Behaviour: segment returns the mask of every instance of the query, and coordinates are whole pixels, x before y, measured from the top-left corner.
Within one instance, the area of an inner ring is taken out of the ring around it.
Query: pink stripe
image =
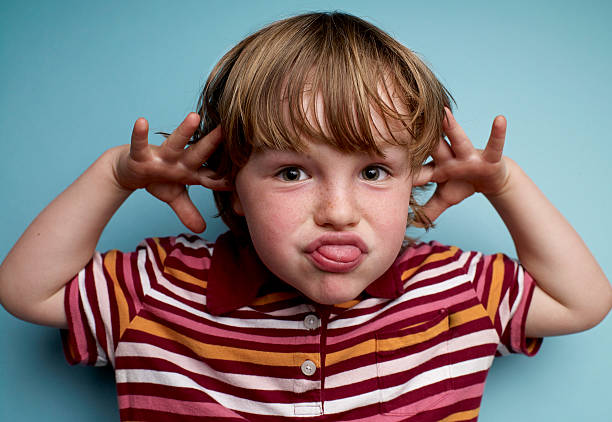
[[[207,257],[195,257],[183,254],[179,249],[175,249],[170,256],[177,259],[180,259],[182,265],[186,266],[192,269],[199,270],[206,270],[210,268],[210,264],[211,260]]]
[[[476,286],[476,292],[478,297],[482,300],[484,293],[485,288],[490,288],[490,280],[486,282],[485,278],[489,267],[494,257],[491,255],[486,255],[481,257],[481,262],[482,270],[479,279],[475,280]],[[473,260],[476,258],[472,258]]]
[[[410,308],[400,312],[393,312],[386,316],[373,322],[369,322],[342,335],[334,336],[328,336],[327,340],[329,345],[337,344],[355,337],[379,330],[401,319],[405,319],[434,310],[440,309],[446,305],[465,302],[472,297],[473,291],[468,290],[454,296],[446,298],[433,302]]]
[[[225,417],[242,418],[239,414],[228,409],[217,403],[186,401],[165,398],[140,395],[128,395],[130,396],[121,395],[118,399],[120,409],[134,408],[186,415],[199,416],[210,416]]]
[[[530,292],[535,287],[533,278],[525,271],[523,271],[524,279],[523,294],[521,298],[516,299],[521,301],[515,313],[510,322],[510,339],[512,350],[527,353],[525,342],[525,334],[523,325],[525,313],[528,311],[528,306],[531,301],[527,300]]]
[[[122,262],[123,272],[123,285],[126,287],[130,297],[125,299],[136,307],[135,311],[138,312],[141,308],[139,299],[136,291],[135,282],[132,270],[132,266],[131,257],[134,256],[137,261],[138,251],[128,254],[120,254]],[[122,280],[119,280],[120,285]]]
[[[69,286],[69,311],[71,315],[72,325],[70,328],[71,335],[70,337],[76,341],[76,350],[79,355],[74,357],[82,361],[86,361],[89,354],[86,338],[85,329],[83,325],[83,320],[85,316],[80,314],[79,307],[79,295],[78,274]]]

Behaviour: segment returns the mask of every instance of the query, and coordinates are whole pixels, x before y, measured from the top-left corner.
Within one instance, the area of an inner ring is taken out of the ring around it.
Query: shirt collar
[[[230,231],[220,235],[215,244],[208,275],[207,292],[207,310],[214,315],[221,315],[251,304],[256,299],[261,287],[268,283],[277,283],[281,281],[266,268],[259,258],[250,242],[241,242]],[[391,299],[397,298],[402,294],[403,288],[397,263],[402,259],[398,258],[388,270],[365,289],[366,293],[373,297]]]

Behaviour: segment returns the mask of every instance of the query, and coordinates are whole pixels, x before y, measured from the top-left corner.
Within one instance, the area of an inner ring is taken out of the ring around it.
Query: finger
[[[174,199],[168,203],[183,224],[190,230],[197,233],[200,233],[204,231],[206,227],[206,223],[198,210],[193,203],[186,190],[185,190]]]
[[[422,206],[422,210],[431,222],[434,222],[448,207],[449,209],[449,204],[442,200],[439,196],[434,193],[424,206]]]
[[[137,119],[134,125],[131,138],[130,151],[130,155],[134,160],[138,161],[142,161],[148,157],[148,151],[149,153],[148,144],[148,123],[146,119],[141,117]]]
[[[201,168],[198,170],[199,184],[212,190],[219,191],[226,191],[233,190],[234,187],[228,178],[222,178],[218,177],[217,173],[211,169],[205,168]]]
[[[212,154],[223,140],[221,128],[222,127],[218,126],[201,139],[200,139],[188,149],[183,160],[184,164],[189,168],[195,169],[200,167]]]
[[[433,161],[422,166],[419,170],[415,175],[413,179],[413,186],[422,186],[433,181],[434,174],[435,170],[435,164]]]
[[[176,128],[168,138],[164,141],[160,150],[160,155],[166,159],[176,160],[184,153],[185,147],[199,125],[200,119],[198,114],[193,112],[188,114],[181,124]]]
[[[457,158],[465,158],[470,156],[475,150],[470,140],[461,127],[455,120],[453,115],[449,109],[445,107],[446,116],[443,123],[443,129],[451,144],[452,150]]]
[[[500,115],[494,119],[489,140],[488,141],[482,156],[484,160],[494,163],[499,161],[502,159],[505,140],[507,123],[505,117]]]
[[[432,157],[436,162],[440,162],[448,160],[454,158],[453,151],[444,138],[440,138],[440,140],[436,148],[432,153]]]

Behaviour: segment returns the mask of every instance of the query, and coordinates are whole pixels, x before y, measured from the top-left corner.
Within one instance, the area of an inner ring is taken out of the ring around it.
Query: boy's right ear
[[[239,197],[235,189],[232,193],[232,198],[231,202],[234,213],[240,216],[244,216],[244,213],[242,205]]]

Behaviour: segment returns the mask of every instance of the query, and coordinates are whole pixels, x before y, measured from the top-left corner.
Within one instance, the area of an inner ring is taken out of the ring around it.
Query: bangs
[[[411,154],[421,162],[426,158],[419,154],[423,138],[439,138],[441,127],[430,127],[430,122],[441,122],[448,100],[445,90],[416,55],[379,29],[355,17],[341,14],[313,14],[278,22],[247,38],[235,48],[233,63],[227,74],[218,109],[226,140],[241,146],[228,151],[236,165],[243,166],[251,151],[265,149],[303,151],[310,141],[322,142],[344,152],[363,152],[380,154],[380,142],[406,146]],[[427,104],[435,113],[426,112]]]
[[[414,113],[401,114],[398,109],[409,110],[405,100],[414,96],[414,92],[402,92],[399,83],[390,68],[393,64],[380,59],[376,46],[372,45],[367,53],[358,55],[354,47],[358,40],[349,40],[346,34],[333,33],[337,39],[333,39],[321,28],[316,32],[307,32],[309,36],[300,38],[301,44],[295,44],[278,59],[266,62],[252,81],[256,101],[250,103],[242,110],[245,135],[254,148],[304,150],[305,140],[325,143],[341,151],[380,153],[377,144],[382,141],[398,144],[408,144],[414,122]],[[398,127],[403,129],[403,136],[398,136]],[[374,115],[379,117],[375,124]]]

